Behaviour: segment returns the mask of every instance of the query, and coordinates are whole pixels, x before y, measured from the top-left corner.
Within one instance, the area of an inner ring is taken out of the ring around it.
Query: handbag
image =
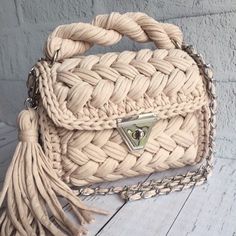
[[[6,205],[0,216],[1,235],[82,235],[87,233],[84,224],[91,222],[93,213],[100,214],[108,214],[104,210],[86,206],[77,195],[108,194],[118,193],[124,200],[134,200],[166,194],[205,183],[212,169],[213,147],[216,122],[216,97],[212,69],[196,51],[193,47],[184,43],[181,30],[175,25],[158,22],[144,13],[134,13],[98,15],[91,23],[76,23],[58,26],[49,36],[44,47],[45,58],[40,59],[31,70],[27,81],[28,97],[25,103],[26,107],[18,116],[19,141],[6,175],[0,198],[0,207],[5,199]],[[142,175],[190,165],[197,165],[199,162],[201,166],[196,170],[159,180],[153,180],[128,186],[104,188],[94,186],[94,184]],[[138,51],[109,52],[104,54],[86,55],[83,54],[95,44],[106,46],[119,42],[124,35],[139,43],[153,42],[157,49],[142,49]],[[65,213],[62,207],[61,198],[67,202],[80,223],[76,225]]]

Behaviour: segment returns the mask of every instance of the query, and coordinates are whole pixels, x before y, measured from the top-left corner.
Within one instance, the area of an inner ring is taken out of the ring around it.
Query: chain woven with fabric
[[[26,101],[28,109],[22,111],[18,117],[19,133],[19,143],[8,171],[0,197],[0,205],[6,200],[6,207],[0,215],[1,235],[80,235],[87,234],[83,224],[92,222],[92,213],[107,214],[104,210],[86,207],[77,195],[104,194],[119,193],[125,200],[137,200],[184,189],[205,182],[212,166],[216,103],[212,71],[195,49],[183,43],[182,33],[176,25],[161,23],[141,12],[122,14],[116,13],[98,16],[90,23],[77,23],[59,26],[50,35],[45,45],[45,59],[40,59],[32,69],[28,81],[29,96]],[[154,125],[144,127],[150,130],[146,145],[138,150],[131,151],[118,129],[120,120],[125,121],[131,117],[140,117],[146,114],[152,114],[156,119]],[[190,171],[185,174],[129,186],[106,188],[92,187],[92,184],[117,180],[200,163],[205,162],[197,171]],[[124,36],[141,43],[151,41],[157,46],[156,50],[144,49],[136,51],[111,52],[103,54],[83,56],[85,52],[95,44],[106,46],[119,42]],[[60,197],[65,198],[81,225],[75,225],[65,213],[59,200]]]

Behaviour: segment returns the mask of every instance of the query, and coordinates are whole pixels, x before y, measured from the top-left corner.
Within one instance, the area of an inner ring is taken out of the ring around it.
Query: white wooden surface
[[[99,207],[110,212],[110,216],[96,216],[96,221],[92,224],[88,226],[90,236],[94,235],[103,236],[152,236],[161,235],[182,236],[186,235],[197,236],[204,236],[208,235],[217,236],[236,236],[236,159],[229,159],[221,157],[216,159],[214,172],[208,183],[190,190],[185,190],[179,193],[173,193],[167,196],[163,196],[140,201],[124,203],[118,196],[99,196],[87,197],[83,199],[87,205]],[[7,167],[8,166],[15,148],[17,137],[16,129],[0,122],[0,185],[2,184]],[[143,177],[125,181],[116,184],[129,184],[138,181],[144,181],[154,176]],[[179,172],[183,170],[175,170],[175,172]],[[159,177],[164,175],[162,172]],[[171,172],[166,173],[168,176]]]

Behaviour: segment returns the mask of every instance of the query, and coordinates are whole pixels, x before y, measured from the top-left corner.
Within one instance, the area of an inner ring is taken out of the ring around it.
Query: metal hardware
[[[38,80],[38,76],[37,78],[35,67],[32,67],[28,75],[28,78],[26,82],[26,85],[28,89],[28,99],[27,97],[24,103],[26,107],[27,108],[31,108],[36,109],[38,105],[39,95]]]
[[[150,134],[152,128],[155,123],[156,123],[157,119],[156,115],[152,113],[144,113],[146,114],[142,114],[121,119],[117,119],[117,129],[120,134],[130,150],[130,151],[139,150],[144,148]]]
[[[28,75],[27,82],[26,80],[26,85],[28,89],[28,96],[25,100],[24,104],[26,108],[30,108],[37,109],[39,101],[40,96],[39,87],[39,80],[37,72],[37,67],[35,66],[33,66],[30,71]],[[49,61],[45,58],[42,58],[38,59],[38,62],[45,61]],[[54,56],[53,58],[55,59]]]
[[[28,97],[25,99],[24,104],[27,109],[30,108],[37,109],[40,95],[39,90],[39,84],[38,77],[36,73],[36,68],[34,67],[36,66],[32,67],[28,75],[28,78],[26,82],[26,85],[28,89]],[[59,48],[55,53],[49,63],[51,67],[56,61],[58,56],[59,50]],[[45,58],[40,58],[38,61],[38,62],[43,61],[49,61]]]
[[[56,50],[56,51],[53,56],[50,62],[51,67],[56,61],[58,57],[58,54],[60,49]]]

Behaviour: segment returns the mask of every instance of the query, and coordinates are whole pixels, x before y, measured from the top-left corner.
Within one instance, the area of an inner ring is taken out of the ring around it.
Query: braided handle
[[[48,38],[45,47],[45,54],[48,59],[58,61],[62,59],[69,58],[77,55],[82,54],[95,44],[106,46],[115,44],[121,40],[123,35],[124,35],[137,42],[144,42],[153,41],[158,48],[167,49],[175,48],[175,42],[182,46],[182,33],[179,27],[171,24],[158,22],[144,13],[139,12],[135,13],[128,13],[122,14],[114,12],[106,15],[97,15],[91,24],[85,23],[76,23],[58,26]]]

